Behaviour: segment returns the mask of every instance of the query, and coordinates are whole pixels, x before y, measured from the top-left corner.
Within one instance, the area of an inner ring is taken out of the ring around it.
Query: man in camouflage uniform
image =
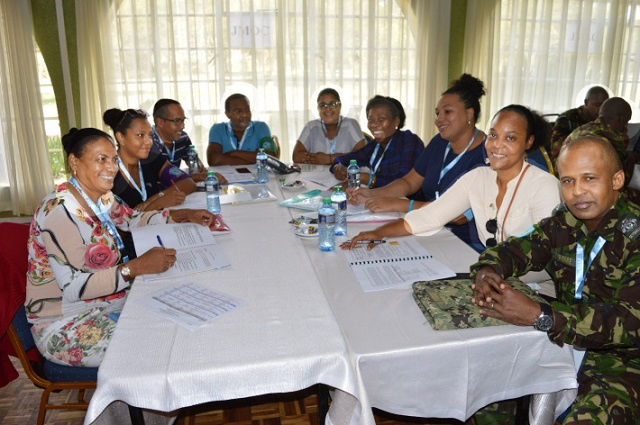
[[[584,100],[584,105],[564,112],[556,119],[552,132],[551,145],[551,153],[554,163],[560,151],[562,145],[568,135],[577,128],[598,118],[600,108],[604,101],[610,97],[607,92],[603,87],[595,86],[589,89]]]
[[[565,420],[564,424],[640,424],[640,206],[629,203],[618,195],[625,178],[616,151],[607,141],[591,136],[565,142],[559,156],[558,163],[564,207],[534,226],[529,235],[511,239],[484,252],[477,263],[472,266],[473,302],[481,307],[481,313],[516,325],[527,326],[535,325],[538,330],[546,329],[550,340],[558,345],[571,344],[588,350],[578,374],[578,395]],[[547,269],[555,282],[557,298],[550,306],[538,303],[511,288],[504,278],[523,275],[529,271]],[[576,275],[576,264],[583,264],[586,275]],[[576,284],[584,278],[581,297],[577,296]],[[578,254],[578,244],[582,247],[583,255]]]
[[[607,100],[602,104],[598,118],[594,121],[586,124],[573,131],[568,137],[569,140],[576,139],[580,137],[589,135],[602,137],[608,140],[612,144],[621,160],[624,163],[626,156],[626,150],[629,140],[627,133],[628,129],[628,123],[632,115],[632,111],[630,105],[623,99],[619,97],[614,97]]]

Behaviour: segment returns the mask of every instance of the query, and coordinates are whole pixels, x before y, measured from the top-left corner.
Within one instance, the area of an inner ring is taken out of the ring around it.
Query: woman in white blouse
[[[560,201],[558,180],[554,176],[526,163],[524,159],[525,152],[547,142],[550,135],[550,125],[540,115],[521,105],[510,105],[501,109],[494,117],[487,135],[486,148],[490,167],[479,167],[465,174],[446,192],[435,201],[419,209],[410,212],[402,219],[389,223],[369,232],[362,232],[348,243],[342,245],[342,249],[350,249],[360,241],[373,240],[412,234],[426,236],[436,233],[446,224],[471,207],[480,239],[487,246],[493,246],[509,237],[525,234],[533,224],[550,215]],[[369,250],[375,245],[369,244]]]

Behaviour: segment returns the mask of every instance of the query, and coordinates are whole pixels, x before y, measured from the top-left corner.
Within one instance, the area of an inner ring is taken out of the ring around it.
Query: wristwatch
[[[545,303],[539,303],[541,309],[541,313],[536,320],[534,327],[537,330],[544,332],[548,332],[552,328],[553,324],[553,315],[552,310],[550,305]]]
[[[130,281],[133,277],[131,276],[131,272],[130,268],[126,265],[122,265],[120,268],[120,272],[125,281]]]
[[[162,191],[158,192],[158,197],[162,197],[166,194]]]

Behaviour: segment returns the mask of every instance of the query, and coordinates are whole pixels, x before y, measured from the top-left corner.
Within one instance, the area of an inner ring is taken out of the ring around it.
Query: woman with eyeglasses
[[[339,93],[331,88],[324,88],[317,96],[317,106],[320,119],[307,122],[294,148],[292,157],[295,163],[304,163],[330,165],[337,157],[362,148],[365,144],[364,136],[358,123],[355,119],[341,116],[341,103]]]
[[[359,167],[368,167],[369,173],[361,172],[360,176],[361,184],[371,188],[384,186],[408,173],[413,167],[424,148],[424,143],[417,135],[408,130],[402,130],[406,119],[406,115],[401,103],[394,98],[377,95],[368,101],[366,108],[368,127],[372,134],[374,139],[370,141],[360,150],[336,158],[330,170],[338,180],[345,180],[347,176],[347,168],[351,160],[356,160]]]
[[[148,115],[145,111],[129,109],[123,110],[113,108],[106,111],[103,116],[104,122],[112,128],[118,147],[118,160],[119,170],[114,181],[113,192],[131,207],[137,210],[144,211],[156,210],[182,204],[187,195],[195,191],[197,187],[189,175],[170,163],[162,156],[156,153],[151,155],[153,131],[147,119]]]
[[[185,209],[143,212],[132,210],[111,192],[118,169],[116,148],[110,136],[101,130],[92,128],[74,129],[62,137],[62,144],[73,176],[46,196],[36,210],[30,227],[29,250],[25,306],[32,333],[39,351],[51,362],[69,366],[96,367],[101,363],[133,279],[138,276],[165,272],[175,264],[176,250],[156,247],[134,259],[131,251],[126,248],[120,233],[138,227],[175,222],[191,222],[209,226],[215,218],[209,211]]]
[[[421,208],[410,212],[402,219],[387,224],[369,232],[362,232],[350,242],[342,245],[342,249],[350,249],[363,240],[376,240],[388,237],[414,234],[425,236],[436,233],[446,224],[470,208],[475,216],[476,226],[480,239],[485,246],[493,246],[509,237],[525,234],[533,225],[551,214],[554,209],[560,202],[558,178],[525,162],[525,152],[547,142],[551,133],[549,123],[540,115],[521,105],[510,105],[503,108],[493,117],[487,137],[486,149],[490,167],[480,167],[468,172],[436,200]]]

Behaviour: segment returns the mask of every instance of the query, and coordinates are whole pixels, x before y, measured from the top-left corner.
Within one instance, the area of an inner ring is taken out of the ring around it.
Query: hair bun
[[[464,72],[458,80],[454,82],[452,86],[457,86],[470,92],[475,98],[479,99],[486,94],[485,88],[483,82],[477,78]]]
[[[74,127],[70,129],[68,133],[62,136],[61,141],[64,149],[67,154],[67,155],[72,151],[73,147],[77,141],[75,136],[74,135],[78,132],[77,128]]]

